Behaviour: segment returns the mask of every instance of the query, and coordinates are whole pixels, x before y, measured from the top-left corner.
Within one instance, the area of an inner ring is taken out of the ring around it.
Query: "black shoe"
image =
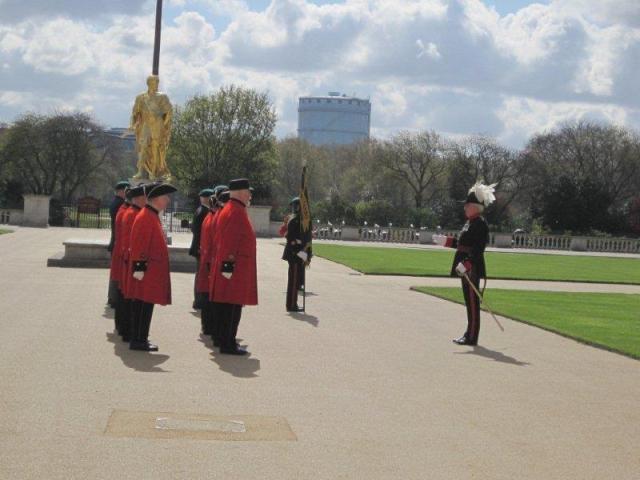
[[[155,345],[148,342],[131,342],[130,345],[130,350],[147,351],[158,351],[158,347]]]
[[[304,309],[300,308],[302,307],[295,306],[294,308],[288,309],[287,308],[287,312],[291,312],[296,313],[304,312]]]
[[[243,356],[249,354],[249,352],[243,349],[237,348],[233,349],[221,348],[220,351],[221,354],[227,354],[232,355]]]
[[[463,336],[458,339],[454,339],[453,342],[459,345],[475,345],[478,343],[476,342],[472,342],[469,340],[464,336]]]

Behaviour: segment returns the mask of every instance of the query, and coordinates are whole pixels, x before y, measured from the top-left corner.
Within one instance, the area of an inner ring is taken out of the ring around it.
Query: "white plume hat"
[[[470,188],[467,198],[466,203],[477,203],[485,206],[486,207],[490,206],[496,199],[494,194],[497,183],[492,184],[487,186],[480,182],[477,182],[474,186]]]

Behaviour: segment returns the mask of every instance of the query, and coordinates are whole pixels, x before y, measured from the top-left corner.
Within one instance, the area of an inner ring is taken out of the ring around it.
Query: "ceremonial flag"
[[[302,172],[301,186],[299,198],[300,198],[300,223],[303,236],[307,243],[305,246],[306,251],[311,245],[311,217],[307,185],[307,181],[306,166],[304,166]]]

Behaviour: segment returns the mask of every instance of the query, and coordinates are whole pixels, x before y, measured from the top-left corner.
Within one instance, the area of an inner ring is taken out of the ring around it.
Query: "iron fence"
[[[108,207],[101,207],[92,212],[88,212],[78,209],[78,205],[62,205],[52,212],[50,224],[54,226],[61,226],[79,228],[111,229],[111,219]],[[160,214],[161,222],[165,231],[169,233],[190,233],[194,214],[190,212],[181,211],[168,208]]]

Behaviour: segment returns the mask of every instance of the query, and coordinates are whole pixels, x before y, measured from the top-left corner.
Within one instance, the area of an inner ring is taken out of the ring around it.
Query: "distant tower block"
[[[298,111],[298,137],[305,140],[314,145],[338,145],[351,144],[369,138],[370,134],[371,104],[369,100],[341,95],[337,92],[330,92],[328,96],[300,97]]]

